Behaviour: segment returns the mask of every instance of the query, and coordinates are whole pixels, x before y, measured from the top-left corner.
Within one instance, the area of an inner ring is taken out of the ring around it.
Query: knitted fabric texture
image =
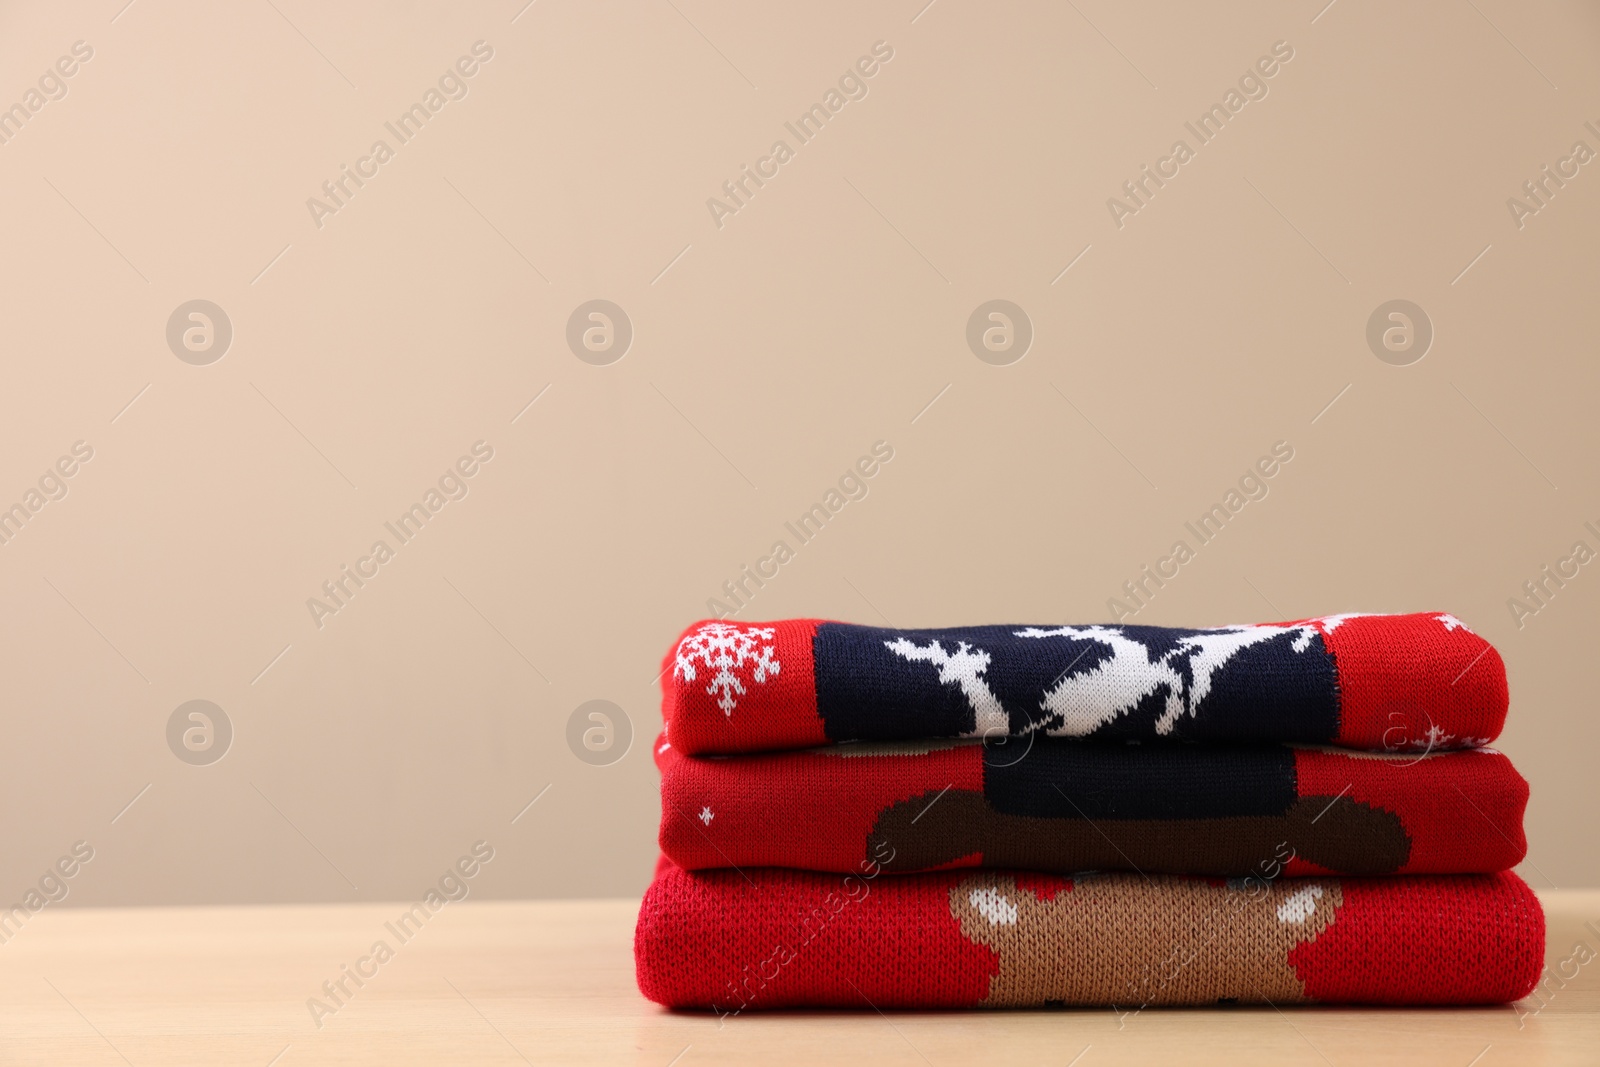
[[[760,868],[692,873],[664,863],[643,902],[634,941],[639,985],[646,997],[671,1007],[733,1012],[790,1006],[902,1008],[1112,1006],[1124,1013],[1155,1005],[1326,1002],[1415,1005],[1497,1003],[1527,995],[1538,979],[1544,952],[1544,916],[1531,890],[1513,874],[1364,879],[1327,878],[1223,881],[1117,874],[1070,878],[1003,871],[947,872],[877,877],[883,867],[870,863],[851,877]]]
[[[1523,859],[1526,849],[1522,820],[1529,788],[1505,756],[1488,749],[1417,756],[1384,755],[1283,745],[1225,746],[1100,744],[1041,738],[986,744],[974,741],[845,744],[792,753],[692,758],[661,741],[655,755],[662,774],[661,849],[675,864],[687,868],[778,866],[849,873],[890,848],[893,874],[947,867],[1007,867],[1064,873],[1089,870],[1214,875],[1465,873],[1505,871]]]
[[[925,630],[900,630],[807,620],[755,624],[709,621],[692,625],[667,654],[662,675],[664,716],[672,745],[688,755],[802,748],[841,741],[1041,735],[1080,738],[1306,742],[1372,750],[1417,752],[1483,746],[1499,735],[1508,704],[1504,664],[1495,649],[1450,614],[1350,615],[1203,630],[1140,626],[986,626]]]

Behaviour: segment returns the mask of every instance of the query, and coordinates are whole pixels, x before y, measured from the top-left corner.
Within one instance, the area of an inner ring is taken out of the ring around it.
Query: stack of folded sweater
[[[1527,785],[1503,755],[1484,748],[1500,731],[1508,704],[1503,662],[1492,647],[1448,613],[1356,615],[1204,630],[1104,625],[896,630],[802,619],[768,624],[698,622],[669,651],[663,672],[665,730],[655,749],[662,780],[661,863],[639,913],[635,949],[639,988],[662,1005],[729,1012],[786,1006],[931,1007],[1337,1002],[1396,1004],[1494,1003],[1525,996],[1542,970],[1544,918],[1533,892],[1509,869],[1523,858]]]

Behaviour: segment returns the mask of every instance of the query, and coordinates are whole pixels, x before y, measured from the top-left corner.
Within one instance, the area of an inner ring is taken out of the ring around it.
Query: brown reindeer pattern
[[[961,880],[949,892],[949,906],[965,938],[993,949],[999,961],[983,1006],[1104,1004],[1109,997],[1126,1006],[1207,1004],[1222,1001],[1290,1003],[1306,1000],[1304,985],[1287,959],[1294,946],[1312,941],[1335,920],[1344,900],[1337,881],[1309,879],[1266,881],[1254,878],[1218,884],[1196,879],[1121,874],[1080,877],[1046,900],[1008,874],[986,871]],[[1071,966],[1073,959],[1097,961],[1093,966]]]

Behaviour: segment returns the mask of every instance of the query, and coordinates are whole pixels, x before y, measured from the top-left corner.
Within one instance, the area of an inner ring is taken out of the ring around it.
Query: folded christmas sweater
[[[1417,1005],[1495,1003],[1526,996],[1539,976],[1544,950],[1544,918],[1535,895],[1513,874],[1357,879],[1328,878],[1227,881],[1117,873],[1073,878],[992,870],[877,877],[873,863],[851,876],[762,868],[691,873],[664,862],[643,901],[634,940],[638,984],[645,997],[671,1007],[733,1012],[791,1006],[899,1008],[1111,1006],[1124,1013],[1155,1005],[1327,1002]]]
[[[1450,614],[1338,615],[1292,622],[1196,629],[1120,625],[986,626],[905,631],[807,619],[758,624],[708,621],[692,625],[668,652],[662,674],[664,715],[672,744],[687,754],[790,749],[842,741],[1042,735],[1105,739],[1171,738],[1211,741],[1292,741],[1385,751],[1428,751],[1484,745],[1498,736],[1508,704],[1504,665],[1493,647]]]
[[[1000,743],[953,741],[843,744],[793,752],[721,757],[688,757],[663,740],[655,753],[662,777],[661,849],[672,862],[686,868],[778,866],[850,873],[890,849],[892,874],[949,867],[1001,867],[1065,873],[1088,870],[1213,875],[1472,873],[1510,869],[1527,851],[1522,822],[1529,787],[1503,754],[1486,749],[1419,755],[1389,755],[1283,745],[1201,745],[1088,743],[1048,738],[1013,738]]]

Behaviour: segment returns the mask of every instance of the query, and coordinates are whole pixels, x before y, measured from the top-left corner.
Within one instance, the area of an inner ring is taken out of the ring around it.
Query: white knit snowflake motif
[[[764,684],[768,677],[779,674],[781,666],[770,643],[775,633],[775,628],[743,627],[721,622],[705,623],[681,641],[675,653],[674,677],[692,682],[697,680],[697,663],[712,675],[705,692],[718,697],[717,704],[729,718],[737,705],[736,695],[744,695],[748,692],[738,673],[752,667],[749,679]]]

